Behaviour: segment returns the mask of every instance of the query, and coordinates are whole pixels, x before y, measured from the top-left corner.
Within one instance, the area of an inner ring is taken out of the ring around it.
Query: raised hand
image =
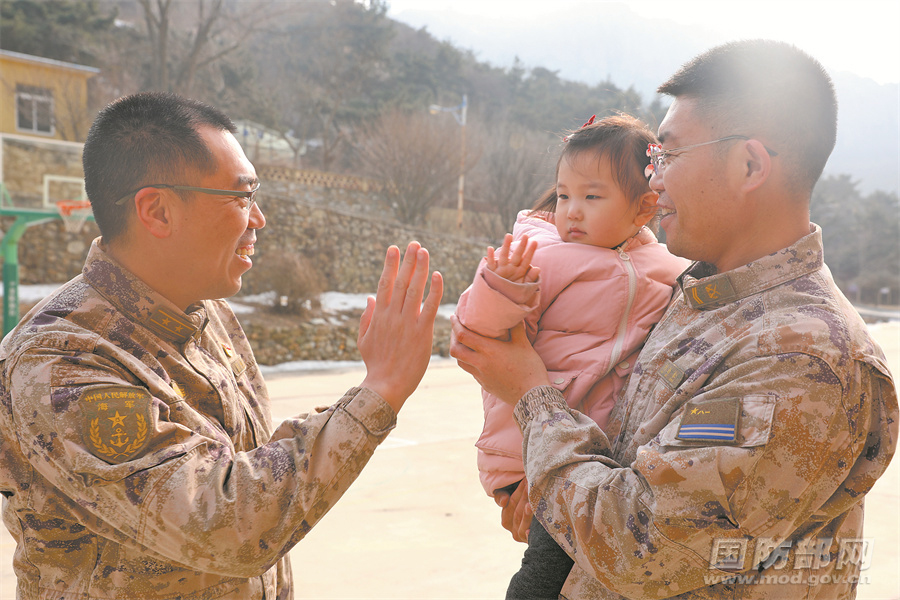
[[[431,290],[422,304],[429,266],[429,253],[416,242],[410,242],[400,267],[400,251],[395,245],[388,248],[376,298],[369,297],[366,309],[361,318],[358,342],[359,349],[367,368],[367,373],[362,385],[376,392],[398,412],[405,401],[417,387],[427,367],[431,355],[434,322],[443,292],[443,281],[439,272],[431,274]]]
[[[538,243],[529,240],[524,234],[521,241],[513,252],[511,248],[513,238],[511,234],[506,234],[502,246],[496,250],[492,247],[488,247],[486,252],[487,268],[507,280],[516,283],[536,281],[540,270],[531,264]]]

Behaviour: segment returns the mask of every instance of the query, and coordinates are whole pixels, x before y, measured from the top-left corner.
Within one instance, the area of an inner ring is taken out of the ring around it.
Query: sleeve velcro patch
[[[118,464],[130,460],[147,446],[149,439],[151,396],[145,388],[122,386],[106,386],[87,389],[82,394],[80,402],[84,416],[83,439],[85,446],[92,454],[109,463]]]

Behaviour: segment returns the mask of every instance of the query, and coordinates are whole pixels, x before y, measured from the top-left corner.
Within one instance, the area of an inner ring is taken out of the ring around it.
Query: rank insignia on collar
[[[198,329],[194,324],[183,315],[170,310],[164,307],[158,307],[151,315],[147,323],[147,327],[156,334],[165,339],[181,343],[187,342]]]
[[[80,402],[84,417],[83,439],[85,446],[92,454],[105,461],[114,464],[125,462],[136,456],[147,444],[149,440],[151,395],[146,389],[126,386],[106,386],[87,389],[82,394]]]
[[[693,308],[701,308],[706,306],[717,305],[732,298],[735,293],[732,284],[727,276],[722,275],[715,277],[709,278],[702,282],[699,282],[684,289],[685,296]]]
[[[677,434],[676,439],[687,441],[730,443],[736,441],[738,423],[741,411],[741,403],[738,397],[703,401],[690,401],[685,404]]]

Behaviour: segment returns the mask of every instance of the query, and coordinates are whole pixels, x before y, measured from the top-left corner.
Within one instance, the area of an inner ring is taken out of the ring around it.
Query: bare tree
[[[150,88],[177,92],[194,96],[198,73],[240,48],[253,33],[260,30],[282,13],[273,9],[277,4],[268,1],[238,2],[234,0],[195,0],[189,3],[177,0],[137,0],[142,8],[151,52]]]
[[[439,119],[424,113],[406,113],[395,110],[385,114],[365,130],[363,141],[357,149],[366,174],[385,182],[385,195],[390,209],[398,220],[409,224],[420,225],[424,222],[429,210],[443,199],[455,195],[457,179],[459,174],[460,138],[457,124],[450,119]]]
[[[353,0],[334,0],[330,2],[305,2],[298,5],[276,34],[257,39],[254,52],[272,58],[260,66],[260,82],[269,93],[257,110],[268,126],[280,131],[297,154],[308,146],[308,158],[324,170],[332,170],[339,164],[352,132],[358,123],[370,120],[380,112],[383,99],[377,88],[389,77],[389,43],[393,33],[391,21],[386,16],[387,7],[383,0],[374,0],[364,4]]]
[[[87,106],[87,96],[80,82],[70,81],[59,82],[58,90],[59,94],[55,99],[56,104],[54,121],[58,133],[63,140],[80,141],[85,140],[90,124],[86,117],[88,113]]]
[[[471,178],[473,195],[478,197],[482,206],[488,207],[498,215],[503,229],[499,234],[511,230],[519,211],[533,206],[539,195],[555,183],[553,179],[559,140],[548,134],[543,134],[530,130],[516,122],[503,122],[490,127],[487,133],[483,154]]]

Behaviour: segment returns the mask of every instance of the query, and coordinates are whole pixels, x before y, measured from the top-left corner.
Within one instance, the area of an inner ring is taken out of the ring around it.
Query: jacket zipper
[[[610,358],[608,373],[617,365],[620,359],[626,336],[627,330],[627,326],[634,302],[637,288],[637,278],[634,266],[630,259],[630,257],[622,248],[617,248],[617,252],[625,267],[628,277],[628,295],[625,310],[622,316],[618,327],[616,340]]]
[[[635,269],[633,264],[630,260],[630,256],[620,248],[616,248],[620,258],[623,262],[627,274],[629,279],[628,290],[628,296],[625,310],[619,324],[616,341],[613,348],[610,358],[610,362],[607,374],[611,371],[619,361],[626,334],[628,321],[633,305],[636,294],[637,285]],[[615,456],[625,430],[623,422],[623,428],[617,437],[613,442],[612,446],[613,455]],[[630,411],[630,403],[625,416],[625,419]]]

